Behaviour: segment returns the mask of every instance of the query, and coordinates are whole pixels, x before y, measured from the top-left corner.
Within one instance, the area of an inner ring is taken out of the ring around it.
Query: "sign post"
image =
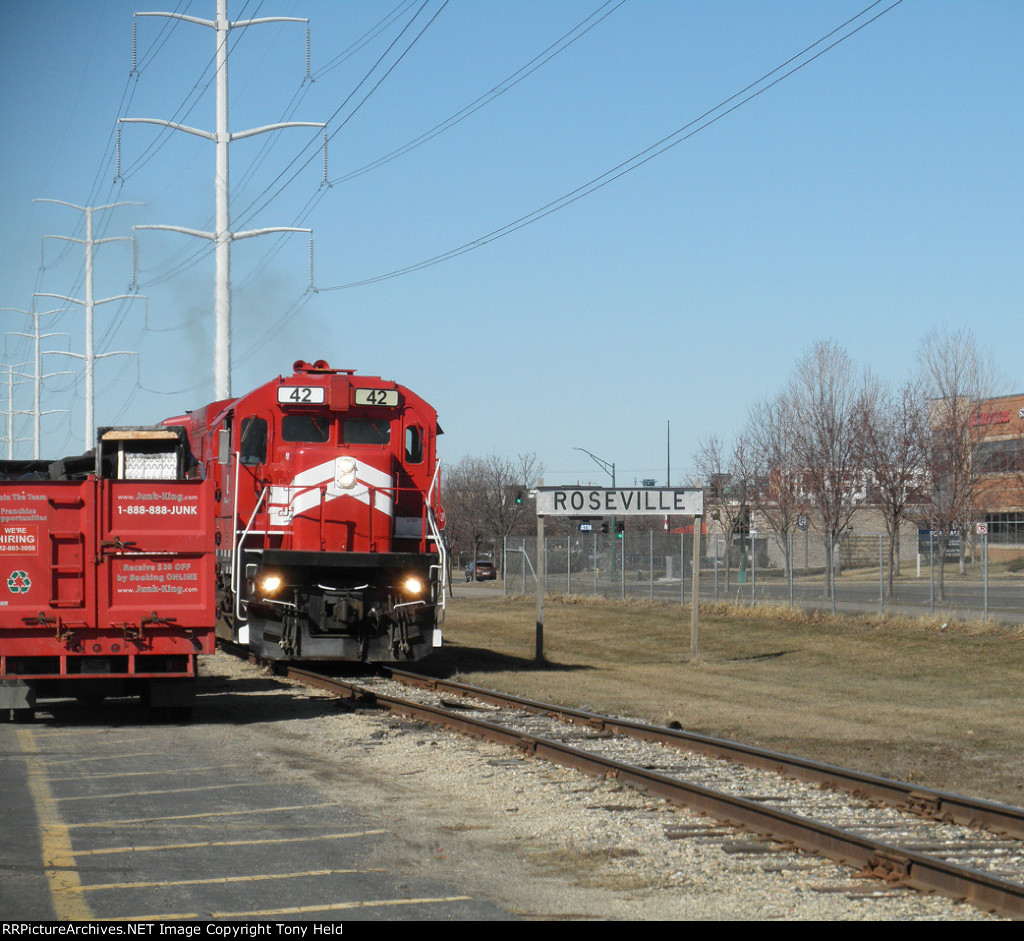
[[[692,558],[692,585],[691,608],[691,657],[693,661],[697,661],[699,657],[698,626],[699,593],[700,553],[700,539],[702,524],[702,516],[694,516],[694,536]]]
[[[546,567],[544,529],[544,515],[537,514],[537,570],[535,574],[537,586],[537,606],[535,648],[535,661],[539,664],[544,662],[543,645],[543,604],[546,585]]]

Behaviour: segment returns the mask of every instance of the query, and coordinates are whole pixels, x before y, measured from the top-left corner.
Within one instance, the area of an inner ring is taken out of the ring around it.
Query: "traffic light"
[[[521,490],[516,492],[515,499],[515,504],[518,506],[522,505],[523,501],[523,493]]]
[[[607,521],[603,521],[601,525],[601,532],[605,534],[609,533],[609,524]]]
[[[624,538],[624,521],[616,521],[616,530],[617,538],[622,539]]]

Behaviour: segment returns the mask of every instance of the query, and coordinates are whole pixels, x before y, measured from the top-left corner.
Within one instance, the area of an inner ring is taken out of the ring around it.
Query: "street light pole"
[[[587,454],[610,476],[613,490],[616,484],[615,462],[610,463],[605,461],[586,449],[579,447],[572,448]],[[612,515],[610,530],[612,537],[610,553],[610,579],[614,579],[616,572],[616,567],[615,563],[616,557],[615,540],[617,531],[616,528],[616,517]]]

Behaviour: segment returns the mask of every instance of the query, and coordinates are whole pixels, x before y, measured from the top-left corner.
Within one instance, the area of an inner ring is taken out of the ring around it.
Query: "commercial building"
[[[1024,392],[986,400],[979,405],[973,420],[977,436],[974,458],[982,475],[978,504],[978,522],[985,524],[992,558],[1017,556],[1024,552]]]
[[[1024,555],[1024,393],[983,400],[975,407],[971,421],[971,461],[980,478],[974,492],[974,518],[969,531],[950,541],[947,551],[958,554],[963,536],[969,555],[975,555],[982,542],[982,536],[987,536],[990,561],[1004,561]],[[750,523],[754,528],[753,546],[758,567],[783,568],[785,554],[763,514],[755,508],[730,540],[725,533],[724,512],[719,520],[712,509],[708,525],[708,553],[722,560],[728,551],[732,564],[751,548]],[[852,517],[850,527],[839,537],[837,564],[846,569],[878,566],[880,547],[884,547],[885,520],[866,480],[862,484],[861,504]],[[795,569],[818,569],[825,565],[825,551],[813,501],[809,498],[801,514],[802,524],[788,540]],[[898,554],[902,564],[911,563],[927,543],[931,526],[927,506],[910,506],[900,533]],[[732,482],[728,475],[718,475],[720,479],[708,482],[712,494],[727,488]]]

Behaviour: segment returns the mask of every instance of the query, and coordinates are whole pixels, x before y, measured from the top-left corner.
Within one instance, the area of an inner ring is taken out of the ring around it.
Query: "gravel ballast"
[[[990,917],[966,904],[886,886],[824,860],[771,847],[757,839],[624,786],[522,756],[511,750],[377,712],[351,711],[324,694],[275,677],[257,667],[220,655],[204,660],[204,685],[230,695],[198,698],[197,722],[224,726],[223,750],[248,762],[254,774],[282,776],[378,817],[388,834],[370,863],[400,874],[450,882],[459,891],[494,903],[514,917],[533,919],[677,920],[686,919],[887,920],[972,920]]]

